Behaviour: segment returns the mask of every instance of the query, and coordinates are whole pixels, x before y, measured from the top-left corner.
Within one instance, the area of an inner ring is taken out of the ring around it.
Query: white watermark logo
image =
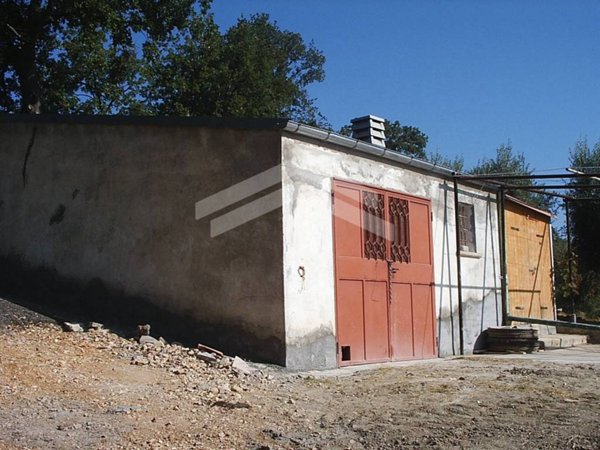
[[[282,182],[282,165],[278,165],[229,187],[199,201],[195,205],[195,219],[199,220],[218,212],[255,195]],[[210,221],[210,236],[214,238],[244,224],[282,207],[282,197],[283,193],[281,187],[219,216]],[[362,199],[357,202],[343,196],[338,196],[335,201],[334,217],[358,227],[380,238],[385,238],[385,229],[393,224],[383,218],[383,210],[380,215],[375,215],[370,211],[363,209]],[[362,210],[362,214],[357,210]]]
[[[281,165],[276,166],[220,191],[200,201],[195,204],[195,219],[199,220],[255,195],[264,190],[281,183]],[[215,218],[210,221],[210,237],[215,237],[279,208],[282,206],[282,192],[280,188]]]

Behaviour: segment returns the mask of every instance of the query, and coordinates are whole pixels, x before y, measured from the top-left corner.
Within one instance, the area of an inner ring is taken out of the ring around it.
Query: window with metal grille
[[[394,262],[401,262],[408,263],[411,261],[410,248],[409,220],[409,201],[394,197],[389,197],[389,212],[391,233],[390,238],[391,257]]]
[[[373,259],[386,260],[385,220],[384,199],[384,195],[374,192],[362,191],[362,206],[363,212],[362,216],[363,224],[363,237],[364,243],[363,252],[363,256],[369,259]]]
[[[459,233],[460,251],[472,252],[476,252],[475,226],[474,213],[474,206],[471,204],[459,202],[458,206],[459,210]]]

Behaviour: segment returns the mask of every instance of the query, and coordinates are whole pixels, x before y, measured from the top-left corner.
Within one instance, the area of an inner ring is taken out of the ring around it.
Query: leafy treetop
[[[593,185],[598,184],[599,188],[586,188],[573,189],[570,193],[572,197],[589,200],[577,200],[570,202],[570,206],[573,243],[577,250],[582,271],[593,270],[600,273],[600,241],[597,229],[600,218],[600,182],[593,178],[576,178],[571,180],[570,184],[574,187],[578,185]],[[599,172],[600,164],[600,141],[590,148],[586,140],[579,140],[570,152],[570,160],[571,166],[585,173]]]
[[[478,164],[468,172],[474,174],[520,175],[532,175],[533,171],[530,167],[525,158],[524,153],[514,153],[512,145],[510,141],[508,143],[500,145],[496,150],[496,154],[495,158],[486,158],[479,160]],[[545,195],[527,190],[515,189],[508,189],[508,193],[534,206],[547,210],[553,206],[553,202],[551,198]],[[536,184],[534,181],[526,179],[514,179],[506,181],[514,185],[527,185]]]
[[[156,114],[261,117],[283,116],[320,126],[328,125],[307,92],[307,85],[324,80],[324,56],[312,43],[306,44],[298,33],[282,30],[265,13],[241,19],[232,27],[221,35],[210,11],[211,0],[134,0],[127,2],[116,0],[34,0],[28,1],[0,0],[0,104],[0,111],[106,114]]]

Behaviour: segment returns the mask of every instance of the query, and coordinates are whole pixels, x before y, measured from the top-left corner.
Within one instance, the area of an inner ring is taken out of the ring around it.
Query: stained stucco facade
[[[45,268],[84,292],[94,291],[94,295],[73,297],[84,303],[106,301],[106,312],[127,311],[125,319],[138,323],[147,316],[143,309],[154,311],[153,322],[160,331],[162,323],[195,339],[247,356],[296,368],[335,367],[339,362],[336,343],[335,269],[334,265],[332,192],[333,180],[347,181],[422,197],[431,200],[436,339],[439,357],[459,353],[458,301],[453,191],[448,171],[433,170],[370,152],[292,132],[288,122],[239,122],[212,120],[162,121],[154,119],[20,119],[12,117],[0,120],[0,255],[7,264],[20,266],[25,272]],[[486,190],[460,185],[459,200],[474,206],[477,251],[461,258],[463,294],[463,333],[465,352],[471,352],[483,330],[501,322],[501,310],[495,197]],[[281,179],[196,220],[195,203],[258,174],[280,170]],[[280,198],[279,206],[218,236],[210,236],[214,218],[265,197]]]
[[[434,260],[434,284],[436,316],[436,329],[439,356],[459,354],[459,338],[458,301],[453,187],[451,182],[431,173],[341,150],[335,146],[304,140],[292,135],[282,139],[284,272],[287,362],[291,366],[336,366],[336,332],[335,287],[333,240],[332,184],[334,179],[343,180],[404,193],[430,199],[432,204],[432,233]],[[482,190],[460,186],[459,201],[474,205],[477,251],[461,258],[461,267],[463,291],[463,333],[465,352],[472,352],[483,330],[490,326],[500,325],[502,317],[498,255],[498,236],[496,203],[493,195]]]

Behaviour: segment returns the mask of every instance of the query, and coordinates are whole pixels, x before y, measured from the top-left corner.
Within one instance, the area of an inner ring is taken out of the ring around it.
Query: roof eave
[[[414,167],[424,171],[434,173],[445,178],[451,178],[458,173],[450,169],[435,164],[402,154],[392,150],[333,132],[291,121],[288,121],[283,129],[288,132],[334,144],[339,145],[348,149],[375,156],[399,163],[403,165]]]

